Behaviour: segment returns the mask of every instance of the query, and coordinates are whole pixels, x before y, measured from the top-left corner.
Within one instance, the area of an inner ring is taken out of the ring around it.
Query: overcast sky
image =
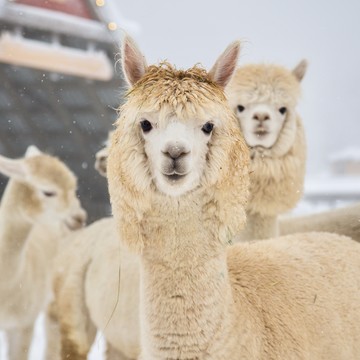
[[[140,24],[140,31],[132,33],[150,63],[166,59],[180,67],[188,67],[198,62],[209,68],[221,52],[234,39],[242,39],[243,47],[239,64],[258,62],[278,63],[292,69],[302,58],[308,59],[310,65],[303,81],[303,96],[299,106],[299,111],[305,123],[309,150],[309,172],[314,173],[326,167],[329,155],[348,146],[360,146],[359,140],[360,134],[359,114],[360,100],[360,0],[339,1],[329,0],[304,1],[294,0],[227,0],[217,1],[193,0],[171,1],[149,0],[122,0],[117,3],[123,16]]]

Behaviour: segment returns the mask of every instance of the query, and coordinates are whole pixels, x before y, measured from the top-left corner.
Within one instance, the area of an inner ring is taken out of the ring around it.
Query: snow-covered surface
[[[53,43],[49,44],[38,40],[26,39],[19,35],[15,35],[9,32],[3,32],[0,37],[0,61],[2,62],[44,70],[85,77],[91,79],[107,81],[113,77],[114,72],[113,65],[103,50],[82,50],[63,46],[58,43]]]

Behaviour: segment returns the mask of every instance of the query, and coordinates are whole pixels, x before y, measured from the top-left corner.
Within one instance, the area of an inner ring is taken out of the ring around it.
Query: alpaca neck
[[[229,333],[232,329],[230,322],[233,303],[227,269],[225,245],[220,243],[212,225],[212,219],[204,219],[206,211],[194,201],[192,204],[182,204],[173,199],[171,204],[163,205],[156,210],[152,207],[152,212],[146,220],[150,226],[144,230],[146,244],[157,244],[153,246],[146,246],[141,257],[141,291],[142,345],[145,359],[163,359],[167,358],[186,359],[203,358],[209,351],[213,354],[230,338]],[[152,223],[157,223],[156,227],[151,228]],[[159,218],[163,221],[158,223]]]
[[[13,276],[15,271],[19,269],[24,252],[25,245],[32,227],[32,225],[25,215],[23,211],[20,199],[17,196],[21,187],[23,185],[12,180],[10,180],[3,195],[0,208],[0,255],[1,259],[0,266],[0,276],[6,279],[9,275]]]
[[[262,215],[258,213],[247,213],[247,220],[245,229],[241,233],[235,240],[236,241],[240,240],[241,241],[259,240],[271,238],[279,236],[278,223],[278,216],[270,216]]]

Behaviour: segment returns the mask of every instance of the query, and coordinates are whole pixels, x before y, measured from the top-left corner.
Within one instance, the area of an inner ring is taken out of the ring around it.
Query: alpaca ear
[[[131,37],[125,34],[122,44],[122,69],[126,80],[131,87],[138,81],[142,78],[145,73],[147,66],[146,62],[144,57]]]
[[[213,81],[218,84],[221,88],[225,88],[232,76],[235,70],[237,63],[239,55],[240,49],[240,41],[235,41],[227,47],[225,51],[221,54],[212,68],[209,72],[209,74]]]
[[[308,63],[304,58],[303,60],[301,60],[299,64],[292,70],[293,75],[296,77],[299,82],[302,80],[305,74],[307,69]]]
[[[27,158],[37,156],[42,154],[42,152],[34,145],[30,145],[27,149],[25,153],[25,157]]]
[[[24,181],[26,179],[27,175],[27,170],[23,160],[19,159],[18,160],[10,159],[0,155],[0,172],[5,175],[16,180]]]

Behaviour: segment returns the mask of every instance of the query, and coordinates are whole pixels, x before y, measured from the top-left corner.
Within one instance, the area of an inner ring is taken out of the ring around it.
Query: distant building
[[[360,147],[358,148],[347,148],[335,154],[330,157],[330,164],[332,173],[338,175],[345,175],[360,176]]]
[[[110,213],[106,182],[93,168],[95,152],[100,149],[117,116],[116,110],[121,102],[124,85],[119,68],[115,66],[119,45],[113,41],[112,32],[121,25],[107,20],[108,16],[104,0],[91,1],[83,0],[0,0],[0,153],[10,157],[22,157],[28,145],[34,144],[42,150],[58,156],[66,162],[79,178],[79,193],[82,203],[89,213],[90,222]],[[0,194],[4,189],[7,179],[0,177]]]
[[[304,213],[311,212],[315,210],[323,210],[331,208],[344,206],[348,204],[360,201],[360,148],[348,148],[329,156],[329,171],[306,177],[304,191],[304,196],[301,202],[298,206],[295,212],[300,213]]]

